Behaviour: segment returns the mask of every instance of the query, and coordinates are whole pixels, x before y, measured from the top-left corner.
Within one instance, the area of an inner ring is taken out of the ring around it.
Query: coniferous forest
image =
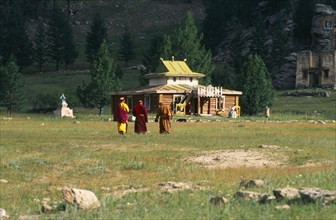
[[[242,68],[247,65],[250,56],[257,56],[264,68],[261,75],[269,79],[275,90],[279,86],[277,80],[286,62],[285,58],[294,52],[311,48],[311,26],[316,4],[324,4],[336,9],[336,2],[332,0],[267,0],[263,1],[229,0],[167,0],[127,1],[120,2],[109,0],[99,2],[74,0],[37,0],[33,1],[23,0],[3,0],[0,4],[0,48],[1,80],[3,85],[22,84],[22,82],[8,82],[21,79],[21,77],[7,77],[13,72],[24,75],[51,71],[88,70],[96,74],[108,71],[103,77],[111,77],[109,89],[116,90],[123,88],[125,79],[123,72],[134,66],[141,67],[136,75],[128,76],[127,81],[135,81],[144,86],[147,82],[142,76],[157,69],[160,58],[169,59],[173,56],[178,60],[186,59],[192,71],[205,73],[206,77],[202,80],[201,84],[211,84],[239,90],[248,87],[240,78],[247,72]],[[14,107],[20,108],[22,89],[14,89],[15,87],[2,86],[0,94],[17,94],[10,100],[2,98],[1,105],[10,109]],[[91,91],[89,83],[83,81],[83,85],[78,85],[75,96],[79,106],[101,106],[106,103],[90,103],[79,93]],[[104,59],[110,62],[107,70],[101,69],[99,63]],[[268,100],[268,104],[272,104],[272,95]],[[98,94],[90,93],[92,97]]]

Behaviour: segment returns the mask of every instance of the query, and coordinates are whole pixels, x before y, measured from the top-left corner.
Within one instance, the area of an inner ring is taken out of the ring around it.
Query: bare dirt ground
[[[282,156],[281,154],[277,155],[273,153],[269,153],[272,151],[267,151],[257,148],[259,149],[241,150],[228,150],[216,151],[204,152],[204,154],[200,156],[186,158],[187,161],[198,163],[206,167],[211,168],[217,168],[238,167],[272,167],[282,165],[286,163],[287,158]]]

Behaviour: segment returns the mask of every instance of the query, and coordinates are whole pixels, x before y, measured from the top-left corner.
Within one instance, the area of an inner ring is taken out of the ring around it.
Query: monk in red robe
[[[135,132],[139,134],[144,134],[147,130],[146,124],[148,121],[148,116],[146,107],[143,104],[142,100],[139,100],[139,101],[133,108],[132,114],[136,117],[134,129]]]
[[[156,123],[160,117],[159,124],[159,130],[161,134],[169,134],[170,132],[171,125],[170,121],[172,117],[172,113],[169,107],[170,106],[164,105],[164,104],[160,102],[159,104],[159,108],[158,108],[155,120]]]

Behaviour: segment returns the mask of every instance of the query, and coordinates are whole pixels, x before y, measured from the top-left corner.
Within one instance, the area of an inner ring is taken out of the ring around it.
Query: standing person
[[[236,118],[237,117],[236,114],[236,108],[234,105],[232,108],[232,114],[231,112],[232,118]]]
[[[117,121],[118,123],[118,130],[119,134],[124,135],[126,132],[127,134],[128,126],[128,121],[127,123],[128,117],[129,108],[128,106],[125,102],[125,101],[124,97],[121,97],[119,103],[115,106],[114,115],[114,121]]]
[[[231,105],[229,108],[228,118],[232,118],[233,116],[233,109]]]
[[[164,105],[164,104],[160,102],[159,105],[159,107],[156,114],[155,122],[158,122],[158,118],[160,118],[159,125],[159,130],[161,134],[169,134],[170,132],[171,125],[170,121],[172,116],[172,113],[169,107],[170,106]]]
[[[146,107],[143,104],[142,100],[140,100],[139,99],[138,104],[135,105],[133,109],[132,114],[136,117],[134,129],[135,133],[142,134],[144,134],[147,130],[146,124],[148,121],[148,116]]]
[[[266,105],[264,112],[266,118],[266,122],[267,122],[269,117],[270,117],[270,108],[267,106]]]
[[[187,115],[191,115],[191,102],[189,101],[186,106],[186,113]]]

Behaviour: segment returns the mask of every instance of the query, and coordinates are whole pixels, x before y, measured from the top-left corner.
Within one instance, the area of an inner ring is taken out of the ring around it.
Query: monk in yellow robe
[[[160,102],[159,104],[159,108],[158,108],[155,120],[157,123],[159,118],[159,130],[161,134],[168,134],[170,133],[171,123],[170,121],[172,116],[172,113],[169,107],[170,106],[164,105],[164,104]]]
[[[128,116],[129,108],[125,101],[124,97],[122,97],[121,96],[120,101],[115,107],[114,114],[114,121],[117,121],[118,123],[117,125],[119,134],[125,135],[123,134],[127,133],[128,127]]]

